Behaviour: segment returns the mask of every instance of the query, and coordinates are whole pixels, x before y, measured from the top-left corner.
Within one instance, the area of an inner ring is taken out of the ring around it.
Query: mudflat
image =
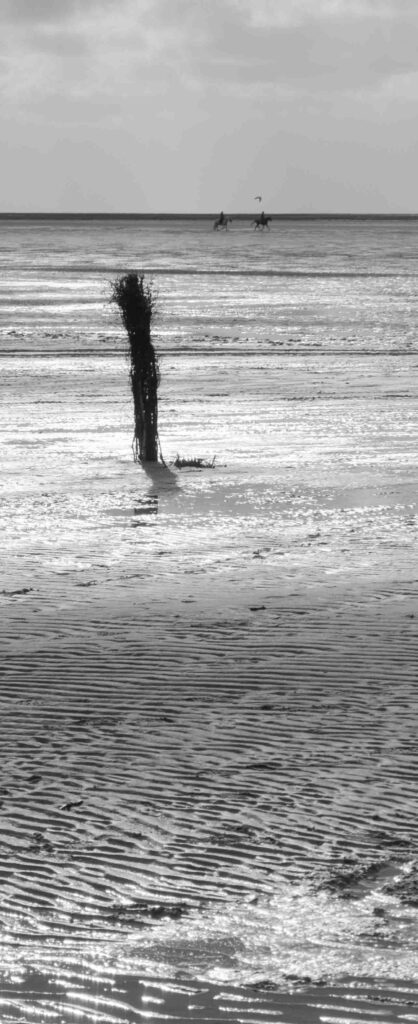
[[[416,783],[417,779],[416,354],[396,338],[391,347],[307,346],[237,343],[232,332],[201,347],[167,345],[161,328],[160,435],[166,466],[140,468],[131,459],[132,414],[125,356],[107,345],[52,352],[52,316],[62,325],[81,308],[78,276],[61,274],[59,288],[77,293],[72,305],[35,305],[45,348],[30,350],[28,335],[9,339],[1,360],[6,399],[0,410],[0,430],[3,443],[0,723],[2,760],[0,798],[1,1020],[111,1021],[162,1020],[288,1021],[413,1020],[418,1006]],[[253,292],[236,277],[235,309],[249,316]],[[216,462],[208,469],[174,467],[177,454]],[[325,290],[331,288],[327,277],[314,289],[318,331]]]

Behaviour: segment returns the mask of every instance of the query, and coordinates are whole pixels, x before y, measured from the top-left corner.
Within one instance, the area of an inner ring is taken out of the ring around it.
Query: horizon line
[[[160,212],[116,211],[112,212],[106,211],[0,211],[0,219],[76,219],[168,219],[211,219],[218,216],[218,212]],[[394,212],[390,213],[376,212],[347,212],[324,211],[320,212],[274,212],[268,215],[279,220],[291,219],[401,219],[418,218],[418,212]],[[252,212],[237,211],[229,215],[237,219],[252,219],[260,213],[256,210]]]

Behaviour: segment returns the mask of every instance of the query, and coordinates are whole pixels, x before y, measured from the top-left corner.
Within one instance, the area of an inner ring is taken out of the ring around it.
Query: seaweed
[[[175,467],[179,469],[186,468],[194,468],[199,469],[212,468],[215,466],[216,454],[211,461],[196,457],[181,457],[178,453],[173,463]]]

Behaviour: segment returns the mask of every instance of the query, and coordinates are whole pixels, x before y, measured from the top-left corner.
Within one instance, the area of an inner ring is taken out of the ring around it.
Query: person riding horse
[[[225,215],[222,210],[219,216],[213,225],[213,230],[218,230],[219,228],[227,230],[228,228],[228,224],[232,221],[231,217]]]
[[[269,222],[273,218],[265,215],[264,210],[260,215],[256,217],[252,223],[254,224],[254,230],[260,228],[264,229],[266,226],[268,230],[270,230],[269,226]]]

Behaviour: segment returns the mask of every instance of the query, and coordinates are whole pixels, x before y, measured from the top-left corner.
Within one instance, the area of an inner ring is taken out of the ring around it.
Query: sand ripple
[[[161,436],[167,462],[178,453],[218,459],[207,473],[142,472],[131,462],[132,419],[126,362],[116,350],[122,337],[103,302],[106,267],[124,265],[117,232],[99,267],[68,258],[66,232],[56,240],[62,271],[50,272],[49,235],[30,235],[38,270],[8,268],[0,296],[11,356],[1,360],[7,399],[0,408],[3,449],[0,520],[2,542],[0,724],[0,987],[1,1021],[112,1022],[187,1020],[292,1022],[411,1021],[418,1019],[417,689],[416,456],[417,422],[414,303],[408,304],[416,241],[410,234],[409,264],[399,277],[365,279],[379,260],[361,232],[355,276],[343,278],[342,233],[331,231],[334,250],[321,251],[321,228],[289,281],[267,274],[274,253],[277,274],[292,257],[286,232],[278,245],[258,239],[247,267],[262,270],[258,280],[238,275],[244,243],[212,237],[196,280],[187,271],[201,242],[201,228],[176,275],[168,261],[171,251],[147,235],[168,303],[159,327],[162,350]],[[224,269],[223,325],[216,321],[220,282],[211,272],[218,260]],[[379,264],[386,274],[400,263],[393,244]],[[321,284],[297,277],[309,269],[320,262]],[[34,315],[43,356],[33,349]],[[129,233],[130,257],[138,235]]]
[[[334,598],[333,607],[265,598],[267,606],[229,623],[219,618],[197,589],[199,608],[158,620],[146,611],[139,617],[121,606],[111,621],[108,608],[86,623],[82,607],[47,617],[38,612],[32,638],[26,637],[25,652],[11,638],[1,688],[2,728],[2,950],[5,975],[36,980],[40,1008],[45,998],[45,976],[55,978],[50,1005],[57,1019],[70,1019],[74,1006],[81,1006],[87,1020],[95,972],[99,970],[103,1004],[93,1003],[100,1020],[134,1020],[139,1010],[128,975],[149,973],[153,979],[142,991],[151,998],[152,1020],[184,1014],[186,998],[207,1008],[212,997],[220,1020],[269,1012],[269,1019],[295,1019],[295,996],[287,1006],[283,993],[316,983],[309,997],[316,1010],[310,1019],[345,1019],[344,1014],[378,1012],[381,999],[389,999],[391,1019],[401,1019],[405,1000],[398,980],[396,997],[387,986],[388,973],[406,981],[416,977],[417,913],[413,896],[405,903],[388,883],[407,877],[416,862],[416,691],[412,666],[417,656],[417,637],[403,604],[384,592],[376,604]],[[322,985],[346,974],[358,979],[355,989],[333,990],[322,1000]],[[30,1004],[13,990],[12,1004],[31,1021]],[[367,995],[367,977],[381,978],[381,984]],[[165,992],[160,978],[184,980]],[[223,980],[233,986],[221,1000],[217,987]],[[115,986],[125,993],[121,1002],[110,997]]]

